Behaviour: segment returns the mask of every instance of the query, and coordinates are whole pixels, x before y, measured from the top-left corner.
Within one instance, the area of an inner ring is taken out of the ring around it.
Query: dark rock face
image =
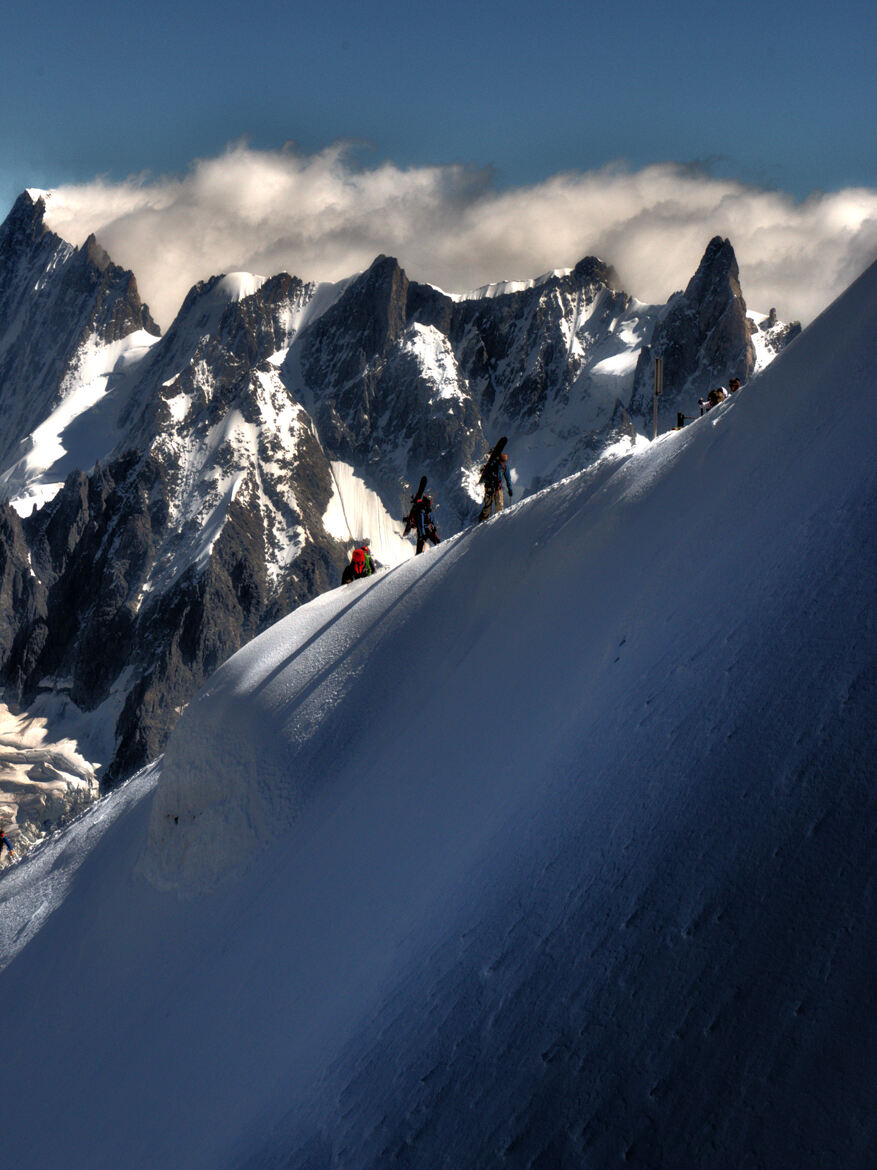
[[[19,517],[7,504],[0,503],[0,677],[15,696],[20,696],[25,680],[35,668],[48,636],[46,621],[47,591],[30,566],[29,550]]]
[[[508,294],[492,300],[461,302],[452,325],[452,336],[472,354],[473,376],[480,384],[482,409],[493,409],[498,403],[507,415],[524,419],[530,428],[536,427],[550,400],[567,400],[584,361],[571,351],[569,324],[575,329],[584,315],[589,327],[578,331],[583,340],[592,342],[608,333],[610,322],[625,313],[631,299],[617,290],[614,271],[595,258],[585,258],[568,276],[555,276],[530,291]],[[596,315],[586,312],[596,307]]]
[[[477,408],[466,393],[456,393],[461,376],[449,343],[432,325],[419,328],[414,306],[426,304],[425,318],[449,317],[452,302],[435,290],[422,290],[411,283],[395,261],[382,256],[303,335],[295,353],[305,383],[299,392],[314,418],[323,447],[330,459],[351,463],[380,494],[391,516],[402,512],[409,485],[425,473],[443,481],[483,443]],[[435,385],[423,374],[419,353],[437,347],[452,373],[456,392],[440,403],[435,400]]]
[[[71,699],[85,711],[94,709],[107,696],[110,686],[129,662],[133,646],[138,598],[155,554],[156,540],[167,511],[145,488],[156,471],[149,462],[133,455],[105,469],[99,468],[88,478],[81,472],[74,473],[52,503],[25,522],[34,567],[48,589],[46,622],[48,634],[43,651],[24,683],[24,693],[33,692],[42,678],[56,676],[72,677]]]
[[[114,784],[160,753],[183,705],[208,676],[239,647],[300,603],[337,584],[344,553],[327,537],[319,545],[309,542],[293,562],[281,589],[270,588],[265,516],[235,499],[203,570],[192,564],[165,589],[152,595],[146,587],[160,565],[160,554],[174,535],[170,528],[165,469],[156,458],[131,454],[89,476],[72,474],[58,498],[23,524],[6,506],[0,525],[0,590],[10,598],[10,621],[0,629],[5,675],[19,702],[27,704],[45,678],[71,678],[70,698],[84,711],[94,710],[107,700],[124,671],[132,675],[117,729],[118,748],[103,777],[104,786]],[[329,474],[312,435],[299,455],[302,473],[309,458],[317,464],[310,471],[310,499],[300,511],[316,529],[330,497]],[[28,546],[39,580],[27,568]]]
[[[71,698],[83,711],[95,710],[108,700],[124,671],[130,676],[117,729],[117,749],[102,779],[110,786],[159,754],[183,705],[207,677],[241,645],[303,601],[336,584],[345,559],[343,548],[325,533],[321,523],[333,489],[327,461],[307,416],[291,400],[264,360],[284,342],[277,323],[282,310],[303,293],[303,286],[287,278],[267,283],[254,297],[218,305],[211,300],[216,281],[192,291],[177,328],[162,341],[144,376],[151,391],[135,396],[129,435],[138,437],[138,446],[90,474],[74,473],[51,503],[23,523],[33,563],[47,590],[44,646],[20,684],[24,701],[46,677],[72,678]],[[277,580],[277,527],[302,531],[301,548]],[[273,425],[284,408],[295,427],[294,442]],[[230,417],[240,421],[226,442],[216,442],[216,428],[228,427]],[[255,436],[255,450],[238,448],[240,435]],[[188,405],[184,413],[172,404],[182,396]],[[179,370],[176,379],[162,378],[168,367]],[[230,498],[223,482],[238,479]],[[215,524],[215,540],[204,537]]]
[[[528,289],[458,301],[428,286],[410,283],[396,261],[381,256],[302,337],[295,353],[304,383],[300,391],[330,458],[348,461],[376,487],[391,513],[407,501],[408,486],[422,474],[443,485],[444,506],[453,509],[455,526],[468,518],[473,506],[458,473],[484,455],[499,431],[528,436],[547,425],[569,434],[575,425],[570,419],[588,399],[592,384],[588,371],[598,354],[608,356],[620,349],[620,324],[629,317],[632,299],[618,289],[614,270],[595,258],[585,258],[571,273],[553,275]],[[605,428],[619,404],[613,400],[590,432],[582,433],[580,450],[596,450],[607,441]],[[437,394],[435,369],[440,367],[442,386]],[[483,433],[488,419],[492,435]]]
[[[663,395],[659,402],[659,427],[664,430],[679,410],[689,414],[696,413],[697,399],[716,387],[728,384],[729,378],[738,377],[742,385],[749,379],[755,364],[755,352],[751,340],[752,330],[739,282],[739,270],[730,241],[715,237],[710,243],[698,268],[684,292],[672,298],[663,317],[657,322],[650,344],[640,352],[630,407],[631,414],[647,429],[653,404],[655,357],[663,358]]]

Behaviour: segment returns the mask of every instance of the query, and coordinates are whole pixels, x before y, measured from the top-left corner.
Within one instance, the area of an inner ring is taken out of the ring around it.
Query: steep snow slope
[[[24,444],[26,451],[0,474],[0,492],[21,515],[29,515],[34,507],[40,507],[57,494],[70,470],[89,469],[112,449],[119,438],[118,419],[127,406],[137,367],[159,338],[144,330],[137,330],[116,341],[102,344],[94,337],[89,337],[77,351],[60,386],[60,400],[44,421],[35,427]]]
[[[875,570],[875,266],[747,389],[688,428],[626,459],[607,460],[393,571],[316,599],[246,647],[216,673],[174,732],[152,800],[153,775],[139,777],[3,878],[1,994],[17,1011],[4,1022],[4,1139],[23,1166],[230,1167],[662,1167],[678,1170],[871,1166],[877,1138],[873,1091],[875,937]],[[76,1003],[58,995],[60,969]]]

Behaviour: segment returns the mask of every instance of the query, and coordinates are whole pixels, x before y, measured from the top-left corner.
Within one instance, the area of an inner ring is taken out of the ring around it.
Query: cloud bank
[[[182,178],[139,177],[117,183],[102,180],[54,189],[48,201],[47,223],[62,237],[78,245],[93,231],[116,262],[134,271],[142,294],[162,327],[167,328],[192,284],[219,273],[242,270],[269,276],[285,270],[306,280],[336,280],[366,268],[379,253],[396,256],[411,277],[457,293],[499,280],[523,280],[572,265],[586,255],[597,255],[617,268],[624,288],[642,301],[661,302],[688,283],[712,235],[728,236],[736,250],[747,307],[765,312],[775,306],[781,319],[808,322],[877,257],[877,190],[849,189],[796,202],[790,195],[708,176],[690,167],[668,163],[633,171],[617,163],[592,172],[558,174],[536,185],[501,191],[487,172],[459,166],[399,167],[387,161],[369,168],[357,165],[353,147],[340,143],[308,156],[293,148],[261,152],[239,142],[215,158],[197,161]]]

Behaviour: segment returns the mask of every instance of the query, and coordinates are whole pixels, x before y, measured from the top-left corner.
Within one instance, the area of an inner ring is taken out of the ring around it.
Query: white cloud
[[[396,256],[412,278],[436,284],[448,291],[464,291],[496,280],[529,278],[595,253],[617,268],[625,288],[641,300],[658,302],[687,283],[712,235],[730,237],[737,254],[746,304],[762,311],[775,306],[781,318],[809,321],[855,278],[877,254],[877,190],[857,189],[813,195],[801,204],[786,194],[711,177],[679,164],[659,164],[635,172],[616,164],[593,172],[560,174],[532,186],[499,191],[486,173],[453,165],[403,169],[387,162],[368,168],[356,166],[350,148],[340,143],[308,157],[294,149],[259,151],[234,143],[219,157],[195,162],[185,177],[136,177],[117,184],[103,180],[55,189],[49,202],[48,223],[58,234],[78,245],[93,231],[116,262],[132,269],[157,321],[166,329],[192,284],[218,273],[243,270],[269,275],[285,270],[306,280],[335,280],[365,268],[380,252]]]

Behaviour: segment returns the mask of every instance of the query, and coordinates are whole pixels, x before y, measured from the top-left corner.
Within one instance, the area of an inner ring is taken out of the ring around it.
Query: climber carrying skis
[[[487,520],[493,512],[499,513],[503,509],[504,502],[502,481],[504,477],[510,501],[513,495],[508,466],[508,457],[504,450],[507,439],[503,437],[497,443],[492,450],[481,472],[480,481],[484,488],[484,505],[478,518],[479,522]]]
[[[360,547],[353,550],[350,563],[346,566],[342,574],[341,583],[346,584],[370,575],[375,571],[368,547]]]
[[[408,514],[404,519],[405,526],[402,536],[406,536],[413,529],[416,533],[416,555],[423,552],[427,539],[436,546],[440,541],[432,515],[432,498],[425,493],[426,476],[421,479],[417,493],[411,497],[411,507]]]

